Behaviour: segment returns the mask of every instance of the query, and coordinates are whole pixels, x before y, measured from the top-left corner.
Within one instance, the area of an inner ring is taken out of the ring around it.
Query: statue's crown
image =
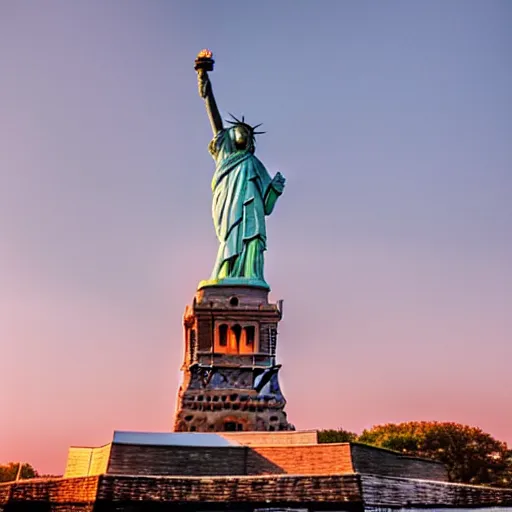
[[[234,125],[242,126],[248,130],[251,135],[262,134],[267,133],[263,131],[256,131],[256,127],[257,128],[262,125],[262,123],[252,126],[246,123],[243,114],[241,121],[232,114],[230,112],[229,114],[233,120],[226,120],[226,122],[231,124]]]

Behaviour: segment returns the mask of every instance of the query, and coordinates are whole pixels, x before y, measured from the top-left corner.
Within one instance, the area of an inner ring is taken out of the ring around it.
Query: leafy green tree
[[[407,423],[379,425],[364,431],[358,439],[359,442],[394,450],[408,455],[429,458],[443,462],[448,467],[450,481],[474,484],[489,484],[506,487],[511,486],[512,465],[510,459],[510,453],[506,444],[497,440],[479,428],[448,422],[407,422]]]
[[[336,430],[334,429],[320,430],[317,434],[319,443],[337,443],[352,442],[357,440],[357,434],[340,428]]]
[[[10,462],[6,464],[0,465],[0,482],[5,482],[14,481],[18,474],[20,463],[16,462]],[[22,463],[20,477],[20,479],[28,479],[37,477],[38,475],[37,471],[28,463]]]

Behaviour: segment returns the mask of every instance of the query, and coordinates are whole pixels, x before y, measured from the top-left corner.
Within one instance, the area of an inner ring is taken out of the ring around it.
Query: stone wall
[[[244,510],[248,512],[258,508],[306,508],[312,511],[329,510],[361,512],[366,508],[372,512],[386,512],[396,509],[409,511],[450,509],[463,510],[479,509],[512,510],[512,489],[499,489],[442,482],[386,477],[374,475],[347,474],[330,476],[294,475],[210,477],[186,477],[110,475],[67,479],[37,479],[5,484],[0,484],[0,512],[36,511],[41,512],[72,512],[129,511],[133,512],[174,510],[178,512],[191,512],[199,510]]]
[[[249,504],[253,507],[274,507],[279,505],[324,504],[332,508],[333,504],[343,505],[338,510],[348,510],[345,506],[362,503],[358,475],[349,475],[341,477],[315,476],[300,476],[247,477],[187,478],[154,478],[114,476],[102,476],[102,483],[98,493],[98,500],[109,503],[160,502],[216,503],[235,508],[237,504]],[[198,510],[209,510],[202,507]]]
[[[302,475],[327,475],[353,472],[351,462],[349,444],[327,445],[295,445],[236,447],[166,446],[157,446],[122,444],[115,443],[100,448],[97,454],[92,454],[88,468],[77,465],[73,475],[68,470],[65,476],[86,476],[98,471],[109,474],[199,476],[289,474]],[[80,475],[76,472],[80,469],[84,472]],[[85,453],[80,449],[79,454]],[[236,439],[236,434],[231,436]]]
[[[89,477],[62,479],[34,479],[4,484],[0,484],[0,512],[24,511],[30,510],[37,511],[64,511],[88,512],[92,511],[97,494],[100,476]]]
[[[341,444],[331,445],[323,444],[321,445],[297,446],[280,446],[264,447],[252,446],[248,452],[247,465],[247,474],[271,474],[276,472],[297,475],[321,475],[353,473],[350,449],[350,444]],[[279,467],[279,471],[274,470]]]
[[[107,474],[195,476],[264,475],[270,474],[327,475],[353,472],[351,461],[349,444],[327,445],[227,447],[175,446],[156,446],[121,444],[113,444],[110,453]]]
[[[226,439],[237,442],[242,446],[220,447],[162,445],[157,446],[113,443],[99,448],[71,448],[65,477],[90,476],[105,473],[113,474],[197,476],[250,475],[276,474],[316,475],[359,473],[440,481],[448,481],[446,468],[441,463],[404,456],[398,453],[370,446],[346,443],[332,444],[299,444],[304,441],[316,440],[316,431],[302,432],[254,432],[222,433]]]
[[[399,477],[424,479],[440,481],[448,481],[448,473],[446,467],[442,463],[425,459],[404,456],[399,453],[383,449],[362,444],[351,443],[351,451],[354,471],[360,473],[376,474]]]
[[[242,447],[221,447],[179,446],[156,446],[121,444],[113,444],[108,467],[108,474],[151,475],[209,476],[234,475],[244,475],[246,463],[246,449]]]
[[[198,341],[197,339],[198,347],[198,351],[212,352],[213,336],[213,323],[211,319],[202,319],[197,322],[198,326],[197,330],[198,334]]]
[[[361,485],[365,502],[368,506],[379,507],[427,507],[431,508],[440,507],[451,507],[468,508],[488,506],[505,506],[512,507],[512,489],[502,489],[480,486],[475,486],[451,483],[388,477],[373,475],[361,475]]]

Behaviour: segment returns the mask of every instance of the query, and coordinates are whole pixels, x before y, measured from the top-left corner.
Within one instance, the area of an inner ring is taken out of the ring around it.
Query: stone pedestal
[[[280,367],[276,362],[277,327],[282,315],[282,305],[269,303],[268,290],[261,287],[214,285],[201,287],[196,294],[192,306],[187,306],[184,317],[185,337],[185,352],[182,370],[184,374],[178,395],[174,430],[191,432],[248,431],[264,431],[295,430],[288,422],[284,410],[286,402],[279,387],[278,374]]]

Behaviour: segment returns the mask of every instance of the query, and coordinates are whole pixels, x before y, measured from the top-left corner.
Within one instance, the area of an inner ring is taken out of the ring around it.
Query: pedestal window
[[[239,354],[252,354],[257,352],[259,347],[257,342],[258,326],[256,322],[246,322],[242,323],[236,322],[224,322],[216,324],[215,328],[214,353]]]

